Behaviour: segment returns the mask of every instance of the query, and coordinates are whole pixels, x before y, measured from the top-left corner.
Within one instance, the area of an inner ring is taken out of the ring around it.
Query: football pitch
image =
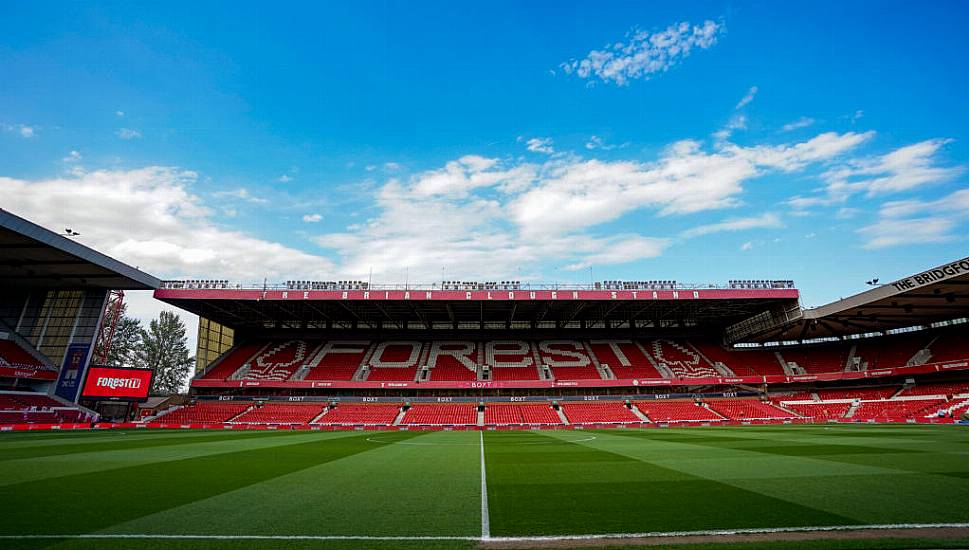
[[[758,537],[821,537],[827,540],[774,543],[773,548],[826,548],[967,547],[969,535],[969,430],[964,427],[899,425],[778,426],[542,431],[333,432],[291,431],[121,431],[0,434],[0,547],[7,548],[388,548],[601,547],[603,534],[623,537],[621,544],[676,544],[690,542],[731,542],[729,548],[763,547]],[[902,527],[932,527],[932,531],[897,531]]]

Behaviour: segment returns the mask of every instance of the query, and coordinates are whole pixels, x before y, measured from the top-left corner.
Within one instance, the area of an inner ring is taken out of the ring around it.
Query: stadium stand
[[[746,420],[764,420],[797,418],[798,416],[769,403],[754,399],[725,399],[721,400],[710,400],[706,401],[710,409],[729,419],[741,421]]]
[[[945,399],[931,398],[929,399],[889,400],[871,401],[863,401],[849,418],[855,421],[901,422],[911,419],[923,418],[944,408]]]
[[[695,341],[693,346],[714,363],[719,362],[724,364],[738,376],[784,375],[785,373],[775,353],[770,351],[758,350],[727,350],[717,344],[703,341]]]
[[[561,407],[570,423],[576,424],[593,423],[635,423],[643,421],[621,402],[614,401],[612,402],[598,402],[562,403]]]
[[[908,386],[902,389],[897,396],[945,395],[946,396],[952,396],[957,394],[969,392],[969,382],[946,382],[944,383],[927,383]]]
[[[590,379],[602,379],[587,351],[583,342],[572,340],[555,340],[553,341],[541,341],[536,343],[541,362],[551,368],[553,375],[556,379],[581,380]]]
[[[548,403],[523,404],[515,403],[487,403],[483,422],[487,425],[521,425],[525,424],[538,425],[562,425],[561,419]]]
[[[969,344],[965,334],[961,334],[953,331],[942,334],[929,345],[930,355],[929,362],[942,362],[966,359],[969,359]]]
[[[244,374],[243,380],[279,381],[287,380],[309,359],[310,351],[315,349],[320,343],[308,343],[303,340],[288,340],[280,342],[272,342],[256,356],[249,364],[249,370]]]
[[[594,340],[589,343],[589,348],[600,363],[608,367],[617,379],[628,379],[647,378],[658,379],[663,377],[653,366],[641,347],[635,342],[628,340]]]
[[[38,368],[44,368],[48,366],[38,360],[31,354],[18,345],[15,341],[0,339],[0,365],[8,365],[17,367]]]
[[[222,360],[213,365],[211,369],[204,373],[202,378],[206,379],[221,380],[228,379],[248,362],[255,358],[256,354],[260,352],[269,343],[263,342],[249,343],[234,347],[223,356]]]
[[[634,406],[652,421],[657,423],[676,422],[700,422],[723,421],[724,417],[709,409],[700,405],[693,401],[655,400],[651,401],[637,401]]]
[[[904,367],[920,350],[924,349],[931,339],[931,337],[921,332],[917,332],[859,340],[854,354],[867,364],[867,369],[888,368]]]
[[[825,422],[831,420],[838,420],[843,419],[851,407],[851,403],[828,403],[817,402],[813,403],[791,403],[785,404],[786,408],[791,410],[802,416],[818,422]]]
[[[850,350],[848,346],[841,344],[830,344],[822,346],[813,346],[802,349],[794,349],[788,348],[777,351],[788,364],[796,364],[801,371],[794,374],[815,374],[845,371]]]
[[[427,364],[430,368],[430,380],[439,381],[453,381],[474,380],[478,379],[477,358],[479,345],[475,342],[431,342]]]
[[[899,388],[896,386],[888,387],[872,387],[833,389],[821,389],[816,392],[821,400],[850,399],[860,399],[867,400],[888,399],[898,392]]]
[[[0,393],[0,424],[34,424],[87,422],[91,419],[87,413],[75,408],[70,407],[43,394],[20,392],[12,392],[10,393]]]
[[[269,402],[255,407],[245,412],[232,420],[235,423],[255,423],[288,424],[300,425],[307,424],[321,414],[326,407],[324,404],[312,403],[273,403]]]
[[[424,355],[427,347],[420,342],[399,342],[389,341],[379,343],[374,347],[370,360],[370,370],[366,380],[377,381],[411,381],[416,378],[419,361]]]
[[[466,403],[457,403],[455,404],[413,404],[406,412],[401,423],[409,425],[477,425],[477,408],[474,404]]]
[[[183,407],[173,409],[157,417],[156,421],[168,423],[213,423],[228,422],[252,406],[252,402],[243,402],[221,401],[214,402],[198,401]]]
[[[347,381],[352,380],[358,370],[370,347],[370,343],[366,341],[330,341],[321,346],[312,360],[308,363],[309,369],[304,379],[309,380],[328,380]]]
[[[390,404],[382,403],[369,404],[365,403],[340,403],[333,407],[329,408],[325,414],[313,423],[319,425],[355,425],[388,426],[393,424],[400,412],[401,404],[397,403]]]
[[[657,339],[649,341],[644,347],[657,365],[665,365],[677,378],[688,379],[718,377],[724,375],[716,370],[712,365],[708,363],[696,349],[685,340],[676,341],[669,339]],[[729,377],[732,373],[726,373]]]

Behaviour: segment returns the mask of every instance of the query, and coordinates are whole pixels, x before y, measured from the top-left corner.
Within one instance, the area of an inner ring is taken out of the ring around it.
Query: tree
[[[121,315],[114,333],[106,364],[112,367],[139,367],[137,360],[138,351],[142,343],[142,329],[140,321],[127,315],[127,304],[123,304]]]
[[[147,330],[142,330],[141,343],[137,352],[137,363],[154,371],[154,379],[151,390],[154,395],[167,395],[181,392],[194,365],[194,357],[190,354],[187,341],[185,325],[177,315],[169,311],[162,311],[157,319],[151,321]]]

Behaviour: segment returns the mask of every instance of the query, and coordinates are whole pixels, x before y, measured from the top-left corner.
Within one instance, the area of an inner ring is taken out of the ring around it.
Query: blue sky
[[[969,200],[967,173],[969,7],[964,2],[416,3],[293,4],[101,2],[3,2],[0,16],[0,206],[53,228],[73,227],[83,242],[160,276],[224,278],[240,281],[374,277],[375,282],[512,279],[586,282],[592,279],[667,279],[703,283],[738,278],[792,278],[810,307],[860,291],[871,276],[887,281],[968,254]]]

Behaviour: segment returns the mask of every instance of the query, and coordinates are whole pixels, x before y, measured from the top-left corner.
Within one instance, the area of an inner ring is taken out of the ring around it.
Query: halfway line
[[[483,439],[483,431],[479,431],[480,442],[481,496],[481,539],[486,540],[490,539],[490,524],[488,500],[486,474],[485,453]]]

